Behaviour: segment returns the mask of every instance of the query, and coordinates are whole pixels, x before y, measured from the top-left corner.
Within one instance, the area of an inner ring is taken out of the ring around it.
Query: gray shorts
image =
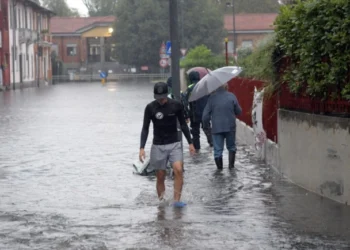
[[[150,166],[152,170],[166,170],[167,166],[168,163],[172,164],[176,162],[183,162],[183,151],[182,144],[181,142],[177,142],[175,143],[163,145],[152,145],[151,149],[150,158]]]

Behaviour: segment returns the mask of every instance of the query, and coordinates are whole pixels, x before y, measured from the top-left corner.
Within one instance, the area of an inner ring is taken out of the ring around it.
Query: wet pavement
[[[27,89],[0,93],[0,249],[8,250],[19,249],[216,249],[350,249],[350,208],[312,194],[289,183],[274,174],[273,170],[254,159],[254,152],[246,145],[239,145],[237,168],[232,173],[226,167],[222,173],[216,172],[211,150],[203,140],[201,153],[193,157],[185,150],[185,181],[182,199],[189,204],[186,208],[178,210],[168,206],[159,206],[156,195],[154,177],[144,177],[133,174],[132,163],[137,159],[144,106],[152,99],[152,85],[148,83],[110,83],[104,87],[97,83],[81,83],[77,84],[64,84],[50,87]],[[167,199],[171,202],[173,181],[167,178]],[[149,152],[152,135],[151,130],[146,152]],[[224,162],[227,166],[227,154]]]

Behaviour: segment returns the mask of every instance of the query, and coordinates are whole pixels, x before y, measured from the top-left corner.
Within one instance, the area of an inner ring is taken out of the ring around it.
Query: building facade
[[[9,35],[8,14],[8,1],[2,0],[0,0],[0,90],[3,89],[8,88],[10,85],[10,56]]]
[[[53,41],[53,45],[52,50],[56,53],[58,60],[62,62],[62,68],[59,74],[67,74],[80,72],[83,73],[96,73],[100,70],[110,70],[115,72],[118,64],[112,57],[113,44],[112,39],[113,29],[115,20],[115,16],[108,16],[104,17],[56,17],[52,18],[51,22]]]
[[[9,37],[10,53],[9,64],[11,69],[10,72],[10,81],[13,88],[18,88],[30,86],[38,86],[45,83],[50,83],[52,78],[51,73],[51,46],[50,23],[50,19],[53,14],[51,11],[30,0],[8,0],[8,5],[7,9],[8,13],[8,23]]]
[[[228,34],[228,53],[233,54],[233,46],[234,36],[236,36],[236,51],[241,48],[249,47],[251,48],[255,48],[259,41],[268,35],[274,33],[274,29],[273,25],[278,13],[248,13],[246,14],[235,14],[235,23],[233,20],[233,15],[225,15],[224,20],[224,27]],[[234,27],[234,22],[235,24],[235,30]]]

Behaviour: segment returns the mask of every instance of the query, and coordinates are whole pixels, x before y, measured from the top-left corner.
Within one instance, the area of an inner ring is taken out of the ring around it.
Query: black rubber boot
[[[230,153],[229,151],[229,169],[233,169],[235,166],[235,159],[236,153],[235,151],[231,151]]]
[[[222,170],[223,168],[223,161],[222,157],[220,158],[215,158],[215,162],[218,169],[218,170]]]

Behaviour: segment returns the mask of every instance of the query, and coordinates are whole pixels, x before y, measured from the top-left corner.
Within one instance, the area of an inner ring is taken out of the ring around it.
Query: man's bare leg
[[[158,170],[156,173],[157,180],[156,187],[159,200],[160,198],[161,200],[164,196],[165,190],[165,183],[166,171],[164,170]]]
[[[180,201],[183,184],[183,162],[177,162],[173,163],[174,181],[174,201],[176,202]]]

